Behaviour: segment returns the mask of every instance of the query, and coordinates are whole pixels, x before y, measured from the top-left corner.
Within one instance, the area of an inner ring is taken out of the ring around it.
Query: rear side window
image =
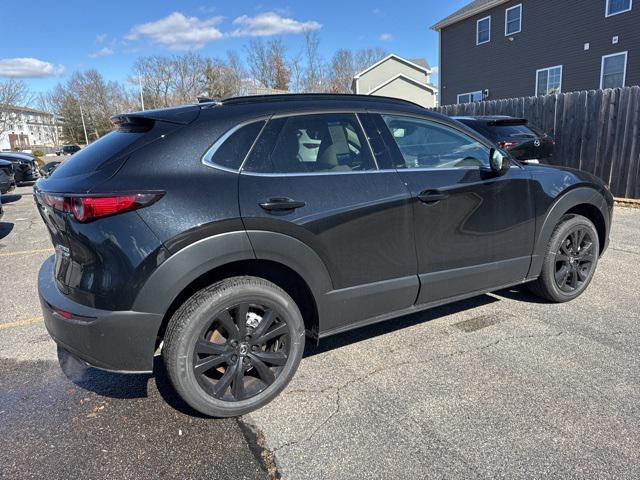
[[[376,166],[366,139],[354,114],[345,114],[337,113],[312,115],[296,116],[270,121],[252,153],[247,167],[248,171],[267,173],[328,173],[375,170]]]
[[[221,138],[206,155],[204,161],[208,163],[225,168],[235,170],[239,169],[265,123],[265,121],[259,121],[244,126],[236,130],[232,130]]]
[[[85,173],[97,170],[107,163],[117,154],[132,144],[145,135],[144,133],[136,133],[128,132],[114,131],[102,137],[85,148],[80,150],[60,165],[56,172],[56,177],[68,177]]]

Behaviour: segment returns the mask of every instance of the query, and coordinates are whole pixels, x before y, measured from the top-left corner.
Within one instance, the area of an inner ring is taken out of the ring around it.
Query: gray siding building
[[[440,42],[439,80],[440,104],[444,105],[489,99],[511,98],[604,88],[640,85],[640,0],[476,0],[431,27],[439,32]]]

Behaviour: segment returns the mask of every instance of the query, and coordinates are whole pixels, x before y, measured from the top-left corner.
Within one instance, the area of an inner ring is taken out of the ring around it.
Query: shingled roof
[[[468,4],[442,20],[431,27],[434,30],[438,31],[445,27],[453,24],[477,14],[506,2],[509,0],[474,0]]]

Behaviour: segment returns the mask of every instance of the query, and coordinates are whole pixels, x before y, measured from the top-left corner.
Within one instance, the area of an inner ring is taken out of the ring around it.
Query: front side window
[[[457,95],[457,103],[460,104],[468,103],[479,102],[483,100],[483,96],[482,91],[473,92],[467,93]]]
[[[383,119],[390,131],[402,155],[404,162],[395,168],[463,168],[488,166],[490,149],[481,143],[465,134],[447,126],[421,119],[391,115],[383,115]]]
[[[237,130],[233,130],[224,135],[212,148],[205,156],[205,163],[209,163],[214,165],[233,170],[238,170],[248,153],[250,149],[265,123],[264,121],[259,121],[243,126]]]
[[[615,15],[629,11],[632,9],[632,0],[607,0],[606,11],[606,17],[610,16]]]
[[[625,87],[625,83],[627,59],[627,52],[623,52],[621,53],[605,56],[602,58],[601,77],[601,89]]]
[[[522,4],[506,9],[505,14],[505,36],[509,36],[521,32],[522,10]]]
[[[557,94],[561,92],[562,78],[562,66],[557,66],[538,70],[536,74],[536,96],[540,96]]]
[[[491,16],[483,18],[477,21],[477,32],[476,45],[479,45],[490,42],[491,30]]]
[[[354,114],[330,114],[305,115],[282,118],[270,121],[253,151],[246,170],[264,173],[333,173],[375,170],[376,166],[366,139]]]

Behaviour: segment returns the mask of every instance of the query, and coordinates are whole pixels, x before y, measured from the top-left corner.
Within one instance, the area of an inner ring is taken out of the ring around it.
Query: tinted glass
[[[490,149],[472,138],[452,128],[424,120],[408,117],[393,116],[385,115],[383,118],[398,146],[405,162],[397,168],[456,168],[488,166]]]
[[[207,160],[216,165],[229,169],[238,170],[248,153],[256,138],[264,125],[265,121],[259,121],[242,127],[229,136],[213,154],[209,159],[207,156]]]
[[[352,114],[321,114],[315,115],[297,116],[271,121],[258,142],[247,165],[247,170],[268,173],[306,173],[363,171],[376,169],[369,147],[359,125],[357,118]]]
[[[102,137],[85,148],[80,150],[59,166],[56,172],[57,177],[72,176],[97,170],[103,165],[113,158],[116,154],[123,150],[145,135],[144,133],[135,133],[115,131]]]

